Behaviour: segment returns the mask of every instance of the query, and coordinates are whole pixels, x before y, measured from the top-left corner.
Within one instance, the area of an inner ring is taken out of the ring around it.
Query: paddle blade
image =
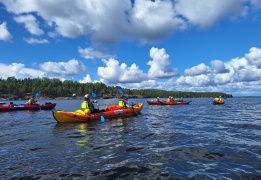
[[[260,99],[255,100],[258,102],[260,102]]]
[[[92,96],[95,98],[97,98],[97,95],[94,93],[92,93]]]
[[[37,97],[40,95],[37,93],[34,95]]]
[[[123,95],[125,94],[123,92],[119,87],[118,91]]]
[[[105,120],[103,116],[101,116],[101,122],[105,122]]]

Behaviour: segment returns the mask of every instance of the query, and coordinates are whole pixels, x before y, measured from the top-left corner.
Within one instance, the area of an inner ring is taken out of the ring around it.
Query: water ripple
[[[171,106],[150,106],[145,102],[149,99],[132,99],[133,103],[144,102],[145,104],[141,116],[111,119],[104,122],[96,121],[85,123],[79,123],[57,124],[52,115],[51,111],[22,111],[1,113],[0,120],[0,179],[7,179],[261,179],[261,120],[260,111],[261,103],[256,102],[254,98],[240,98],[226,99],[225,105],[214,106],[209,103],[212,99],[200,99],[192,99],[191,105]],[[73,111],[79,108],[81,100],[56,100],[58,110]],[[117,104],[117,100],[99,100],[100,108],[113,104]]]

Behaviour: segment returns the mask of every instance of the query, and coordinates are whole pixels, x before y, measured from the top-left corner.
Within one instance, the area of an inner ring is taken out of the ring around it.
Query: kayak
[[[161,105],[161,102],[160,101],[156,102],[158,101],[148,101],[146,102],[150,105]]]
[[[189,104],[189,101],[183,101],[179,102],[173,101],[169,102],[165,101],[161,101],[161,105],[182,105]]]
[[[220,105],[225,103],[225,101],[213,101],[213,105]]]
[[[73,112],[55,111],[53,111],[53,115],[56,121],[61,123],[78,122],[87,122],[91,120],[100,120],[102,115],[105,118],[112,118],[128,116],[137,115],[140,113],[143,107],[143,103],[139,104],[136,104],[130,108],[125,109],[117,105],[113,106],[108,106],[105,108],[100,110],[102,111],[98,113],[88,114],[90,115],[85,115],[82,110],[77,110]]]
[[[42,105],[37,105],[39,104],[34,105],[20,104],[15,104],[4,106],[0,106],[0,112],[3,111],[9,111],[24,110],[36,110],[49,109],[53,109],[56,105],[56,103],[52,103],[48,102]]]

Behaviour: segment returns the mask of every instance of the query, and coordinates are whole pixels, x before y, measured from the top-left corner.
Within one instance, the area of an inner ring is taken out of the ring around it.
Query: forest
[[[120,96],[119,87],[123,91],[125,95],[134,98],[154,98],[158,97],[162,98],[166,98],[169,96],[176,98],[182,97],[187,98],[212,98],[220,96],[224,98],[229,98],[233,97],[233,95],[220,92],[189,92],[173,91],[169,91],[153,89],[126,89],[119,86],[107,86],[103,83],[99,82],[95,83],[80,83],[76,81],[68,80],[61,81],[60,79],[38,78],[31,79],[29,78],[21,79],[17,79],[14,77],[10,77],[5,80],[5,79],[0,78],[0,98],[7,98],[11,97],[16,99],[20,98],[21,99],[27,98],[37,93],[42,97],[54,98],[61,97],[71,97],[76,96],[81,97],[86,94],[90,94],[94,92],[100,98],[116,98]]]

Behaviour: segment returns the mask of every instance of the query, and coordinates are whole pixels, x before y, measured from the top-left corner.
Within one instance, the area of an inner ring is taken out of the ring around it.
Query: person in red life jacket
[[[168,97],[167,102],[173,102],[173,100],[171,96],[169,96],[169,99]]]
[[[118,103],[119,106],[125,108],[129,108],[130,106],[129,107],[127,100],[126,102],[126,98],[123,94],[121,97],[121,98]]]

